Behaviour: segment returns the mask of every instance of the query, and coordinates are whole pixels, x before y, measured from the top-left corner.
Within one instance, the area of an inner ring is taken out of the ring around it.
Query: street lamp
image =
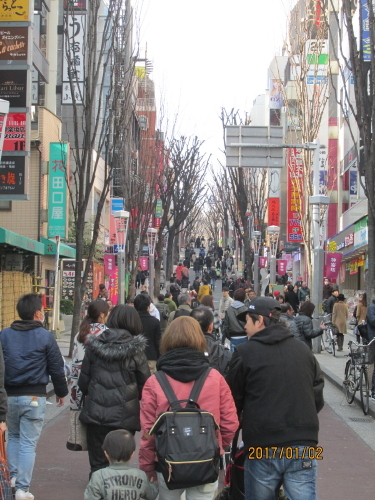
[[[120,304],[125,304],[125,287],[126,265],[125,259],[126,255],[126,251],[125,250],[127,238],[129,223],[129,219],[130,215],[128,211],[121,210],[119,211],[114,211],[113,214],[115,222],[116,234],[116,238],[118,246],[118,292],[119,290],[118,297],[119,297],[118,302]],[[120,242],[119,234],[120,232],[123,236]]]
[[[268,226],[267,231],[269,236],[270,246],[270,284],[275,284],[276,280],[276,255],[278,246],[278,242],[280,231],[280,226]]]
[[[157,230],[154,228],[149,228],[147,231],[147,236],[149,255],[149,295],[153,300],[154,288],[154,275],[155,271],[154,266],[154,256],[157,239]]]
[[[254,252],[254,290],[257,296],[259,293],[259,250],[261,239],[261,231],[253,231],[252,233]]]

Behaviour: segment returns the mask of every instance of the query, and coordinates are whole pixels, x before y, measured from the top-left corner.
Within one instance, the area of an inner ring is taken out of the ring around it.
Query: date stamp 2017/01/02
[[[281,458],[290,459],[311,459],[323,460],[323,447],[304,446],[302,447],[268,447],[264,448],[260,447],[250,447],[248,450],[248,459],[256,460],[263,459],[283,459]]]

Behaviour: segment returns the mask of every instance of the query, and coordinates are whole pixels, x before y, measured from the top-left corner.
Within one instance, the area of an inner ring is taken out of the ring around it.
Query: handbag
[[[4,431],[0,430],[0,500],[11,500],[13,499],[11,483],[9,470],[6,456]]]
[[[82,409],[83,396],[77,409],[70,409],[70,423],[69,436],[66,445],[67,449],[71,451],[87,451],[87,429],[86,424],[80,421],[80,416]]]
[[[369,340],[368,337],[367,327],[367,323],[361,323],[363,324],[358,324],[358,331],[362,338],[368,341]]]
[[[354,326],[358,325],[357,324],[357,320],[354,316],[350,319],[349,324],[349,325]]]

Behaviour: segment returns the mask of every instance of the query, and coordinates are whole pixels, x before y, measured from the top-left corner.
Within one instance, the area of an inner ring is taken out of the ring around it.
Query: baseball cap
[[[272,294],[275,296],[279,296],[280,295],[280,291],[276,291]]]
[[[256,297],[250,302],[248,310],[241,313],[237,315],[237,319],[241,321],[245,321],[247,313],[268,317],[272,317],[271,311],[275,309],[281,310],[281,307],[278,301],[269,297]]]
[[[224,287],[223,286],[222,291],[229,291],[229,287]]]

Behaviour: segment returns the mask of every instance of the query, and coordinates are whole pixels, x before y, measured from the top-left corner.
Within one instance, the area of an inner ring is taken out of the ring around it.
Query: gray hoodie
[[[131,467],[125,462],[114,462],[107,467],[94,472],[84,494],[84,500],[119,500],[126,499],[139,500],[143,499],[148,500],[155,500],[158,494],[158,487],[156,484],[149,482],[145,472],[139,470]]]

